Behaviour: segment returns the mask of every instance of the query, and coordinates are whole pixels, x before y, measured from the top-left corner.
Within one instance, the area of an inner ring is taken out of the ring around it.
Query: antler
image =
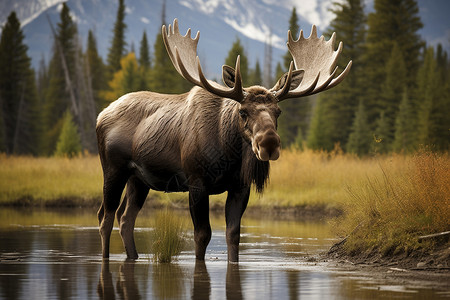
[[[289,98],[302,97],[314,94],[331,88],[339,84],[348,74],[352,65],[352,61],[349,62],[343,72],[334,79],[337,69],[336,64],[343,47],[343,43],[341,41],[337,50],[333,50],[336,37],[334,32],[329,40],[325,41],[323,36],[317,38],[317,30],[315,25],[313,25],[310,37],[305,39],[303,35],[303,30],[301,30],[298,40],[294,41],[290,31],[288,31],[288,39],[287,46],[294,60],[296,70],[300,69],[304,70],[303,80],[295,89],[289,90],[293,71],[292,62],[288,74],[285,86],[276,93],[279,101]]]
[[[241,75],[240,70],[240,56],[238,56],[236,62],[234,87],[230,88],[220,85],[213,81],[207,80],[203,73],[197,53],[197,46],[199,38],[199,33],[198,31],[194,39],[191,38],[191,29],[189,28],[185,36],[182,36],[179,31],[178,21],[176,18],[173,23],[173,28],[170,24],[167,33],[166,30],[166,26],[162,25],[162,34],[165,45],[170,58],[174,66],[180,75],[190,82],[203,88],[214,94],[219,96],[233,99],[239,102],[243,99],[243,92]]]

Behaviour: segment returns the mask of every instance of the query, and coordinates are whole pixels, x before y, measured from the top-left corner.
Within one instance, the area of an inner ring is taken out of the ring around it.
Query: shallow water
[[[196,263],[192,242],[173,264],[154,264],[149,253],[152,211],[144,211],[137,220],[136,241],[140,259],[133,263],[127,262],[117,228],[113,231],[111,245],[111,257],[109,262],[102,262],[100,239],[98,233],[95,211],[78,210],[66,211],[36,211],[0,209],[0,299],[115,299],[294,299],[383,299],[387,298],[426,299],[450,296],[450,288],[445,290],[433,288],[432,284],[419,285],[383,278],[355,270],[341,269],[326,262],[318,262],[311,258],[319,253],[327,250],[334,240],[328,224],[323,222],[308,222],[271,220],[266,217],[252,218],[244,216],[242,231],[239,264],[227,264],[227,259],[223,216],[212,216],[213,235],[207,251],[205,263]],[[187,212],[178,212],[185,221],[188,234],[192,236],[192,226]]]

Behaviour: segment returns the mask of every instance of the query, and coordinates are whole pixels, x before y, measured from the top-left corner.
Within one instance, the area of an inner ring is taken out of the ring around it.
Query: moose
[[[335,32],[327,42],[323,36],[318,38],[314,24],[309,38],[304,38],[302,30],[298,39],[294,40],[289,30],[287,46],[293,58],[289,69],[270,90],[261,86],[243,87],[240,69],[240,56],[237,57],[235,68],[224,65],[222,69],[223,85],[205,78],[197,53],[199,31],[193,40],[189,29],[184,37],[179,32],[178,20],[174,19],[173,26],[162,26],[162,36],[169,56],[178,73],[195,86],[187,94],[169,95],[146,91],[128,93],[112,103],[99,114],[96,127],[99,153],[104,175],[103,201],[98,213],[103,258],[108,258],[110,237],[116,215],[119,225],[119,231],[129,260],[138,258],[134,240],[135,221],[150,189],[166,192],[189,192],[189,207],[194,229],[195,255],[197,260],[204,260],[207,246],[211,238],[211,228],[209,218],[209,195],[227,192],[225,209],[226,225],[226,238],[229,262],[238,262],[241,218],[247,206],[252,184],[260,194],[266,185],[269,175],[269,161],[279,159],[281,143],[277,130],[277,120],[281,112],[278,103],[289,98],[299,98],[329,89],[339,84],[350,71],[352,60],[336,78],[336,63],[343,46],[342,41],[335,51]],[[126,185],[126,194],[121,202],[121,195]]]

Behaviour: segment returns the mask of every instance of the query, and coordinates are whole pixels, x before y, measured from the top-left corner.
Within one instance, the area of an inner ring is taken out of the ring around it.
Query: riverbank
[[[339,153],[327,153],[307,151],[284,150],[281,159],[272,163],[270,181],[263,194],[252,192],[249,206],[272,209],[276,207],[283,208],[306,208],[309,214],[315,211],[320,214],[324,208],[338,209],[348,196],[343,185],[355,182],[359,176],[363,176],[377,167],[369,160],[362,160]],[[103,177],[98,156],[89,156],[76,157],[71,159],[58,157],[21,157],[0,155],[0,205],[5,206],[57,207],[72,206],[88,206],[97,205],[101,202]],[[187,205],[187,193],[172,193],[168,194],[151,191],[148,197],[148,204],[157,206],[162,205],[183,206]],[[211,208],[219,208],[225,206],[226,195],[211,196]]]
[[[330,259],[339,263],[355,265],[355,266],[385,268],[389,271],[401,272],[422,271],[431,271],[439,273],[444,273],[450,275],[450,232],[444,232],[439,234],[417,237],[417,243],[430,242],[434,243],[432,247],[426,246],[417,248],[408,252],[404,252],[392,254],[384,254],[375,248],[365,250],[358,253],[348,251],[345,246],[345,239],[334,244],[327,253],[323,255],[323,258]]]
[[[450,243],[448,239],[439,239],[432,249],[427,248],[417,249],[408,253],[384,255],[375,249],[367,250],[360,253],[355,253],[349,254],[344,245],[346,243],[339,242],[332,246],[328,252],[312,259],[318,262],[322,262],[348,272],[359,272],[363,278],[365,273],[373,281],[394,280],[404,285],[407,285],[425,288],[442,289],[447,292],[442,292],[442,297],[448,297],[450,292]]]
[[[378,253],[383,257],[431,251],[437,247],[433,241],[418,242],[417,237],[450,230],[450,160],[449,155],[423,152],[412,155],[400,155],[380,156],[363,159],[336,151],[331,153],[291,150],[283,150],[281,159],[272,163],[270,181],[263,194],[252,192],[246,215],[259,214],[280,218],[326,220],[333,223],[335,236],[348,237],[342,249],[350,257],[358,253],[372,253],[374,258]],[[98,156],[84,156],[71,159],[55,158],[11,157],[0,154],[0,206],[55,207],[99,207],[102,196],[102,173]],[[181,209],[188,209],[187,193],[162,193],[150,191],[146,206],[161,207],[168,206]],[[211,210],[219,211],[224,209],[226,194],[211,196],[210,203]]]
[[[283,151],[280,159],[271,163],[270,180],[262,195],[252,191],[249,206],[273,208],[271,207],[305,207],[324,206],[338,208],[350,200],[346,187],[358,185],[361,178],[365,178],[370,174],[380,175],[379,163],[385,164],[391,161],[393,157],[382,157],[362,159],[336,151],[331,153],[322,152],[304,151],[291,149]],[[103,178],[100,162],[98,156],[87,155],[70,159],[58,157],[32,157],[10,156],[0,153],[0,205],[37,206],[88,206],[101,202]],[[177,205],[183,205],[186,201],[187,193],[172,193],[168,194],[151,191],[149,195],[149,202]],[[210,197],[211,207],[217,206],[221,207],[225,205],[226,195],[218,195]],[[400,173],[407,159],[399,155],[393,165]]]

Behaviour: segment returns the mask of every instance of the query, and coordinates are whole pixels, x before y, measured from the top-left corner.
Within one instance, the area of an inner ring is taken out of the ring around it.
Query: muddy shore
[[[437,247],[431,251],[419,250],[401,254],[384,256],[375,250],[361,252],[355,255],[349,255],[345,250],[344,243],[337,243],[331,247],[327,253],[323,253],[318,259],[327,262],[332,265],[352,271],[357,271],[370,273],[370,276],[374,276],[380,279],[385,278],[391,278],[407,283],[444,289],[450,289],[450,241],[447,239],[437,241]],[[450,296],[450,292],[447,296]]]

